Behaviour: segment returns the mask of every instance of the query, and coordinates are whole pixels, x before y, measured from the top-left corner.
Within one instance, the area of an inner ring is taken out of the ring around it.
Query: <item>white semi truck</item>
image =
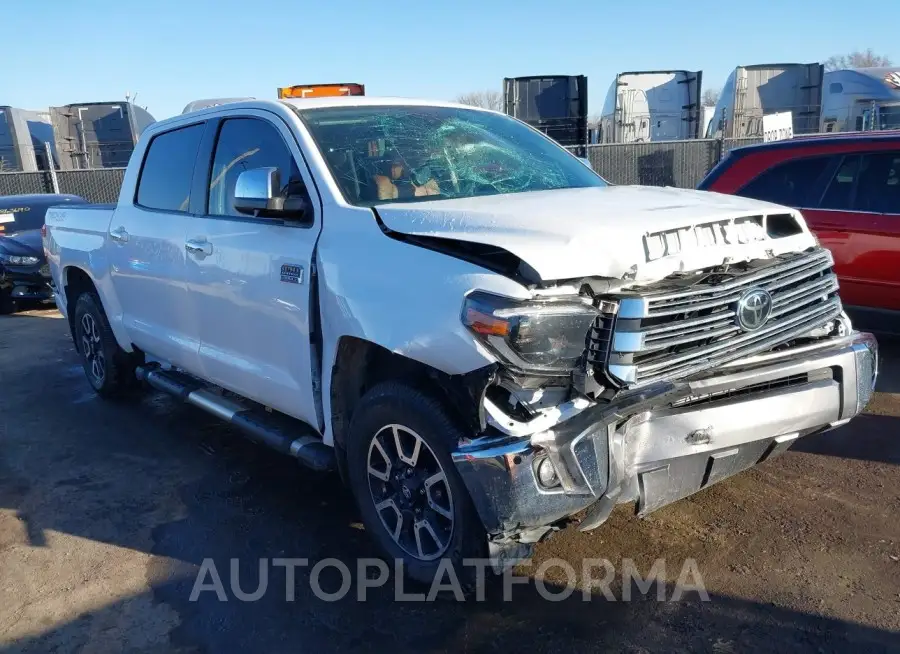
[[[825,73],[824,80],[821,126],[821,132],[867,131],[900,129],[900,67],[844,69]]]
[[[822,102],[822,90],[824,67],[819,63],[801,64],[768,64],[737,67],[731,74],[724,85],[712,120],[707,129],[706,138],[739,138],[763,136],[763,115],[787,112],[792,114],[794,134],[814,133],[818,131]]]
[[[692,139],[702,136],[701,83],[702,75],[700,71],[673,70],[669,71],[651,71],[625,72],[618,74],[608,90],[601,115],[600,130],[600,143],[625,143]]]

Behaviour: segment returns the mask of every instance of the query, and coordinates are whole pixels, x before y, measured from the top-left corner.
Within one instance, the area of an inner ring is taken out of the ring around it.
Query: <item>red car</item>
[[[900,131],[819,135],[761,144],[732,150],[701,182],[699,189],[755,198],[799,208],[821,243],[833,253],[844,304],[856,321],[870,329],[900,333]]]

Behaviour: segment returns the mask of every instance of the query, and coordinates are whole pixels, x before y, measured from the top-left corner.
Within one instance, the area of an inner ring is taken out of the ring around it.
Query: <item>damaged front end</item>
[[[535,292],[535,301],[527,304],[475,293],[467,299],[462,319],[503,364],[482,398],[483,434],[459,446],[452,456],[471,494],[497,554],[540,539],[586,508],[580,528],[592,529],[603,523],[616,503],[633,502],[641,516],[785,451],[797,438],[842,424],[862,410],[872,394],[877,367],[877,342],[868,334],[854,333],[842,311],[829,252],[818,248],[670,276],[656,282],[637,286],[590,279]]]

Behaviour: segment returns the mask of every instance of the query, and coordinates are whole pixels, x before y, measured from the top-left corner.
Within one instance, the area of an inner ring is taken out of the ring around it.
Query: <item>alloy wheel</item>
[[[82,352],[92,377],[98,385],[102,385],[105,379],[106,373],[106,363],[99,330],[96,322],[94,318],[91,314],[87,313],[82,316],[81,323],[81,340]]]
[[[391,424],[383,427],[374,435],[370,443],[367,458],[369,488],[376,511],[383,525],[394,541],[404,552],[422,561],[431,561],[443,555],[450,545],[454,527],[453,498],[446,474],[432,449],[416,432],[402,425]]]

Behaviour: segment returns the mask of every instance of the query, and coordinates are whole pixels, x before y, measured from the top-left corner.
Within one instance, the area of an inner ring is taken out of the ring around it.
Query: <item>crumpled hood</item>
[[[5,236],[0,236],[0,253],[7,254],[13,256],[37,256],[43,259],[43,251],[40,230],[28,230]]]
[[[386,227],[400,233],[480,243],[508,250],[529,265],[543,281],[599,276],[640,282],[657,280],[679,270],[693,270],[735,261],[765,258],[792,251],[800,251],[817,244],[797,211],[765,202],[716,193],[660,187],[612,186],[522,193],[459,199],[377,205],[375,209]],[[796,218],[796,233],[775,239],[767,234],[765,215],[790,214]]]

